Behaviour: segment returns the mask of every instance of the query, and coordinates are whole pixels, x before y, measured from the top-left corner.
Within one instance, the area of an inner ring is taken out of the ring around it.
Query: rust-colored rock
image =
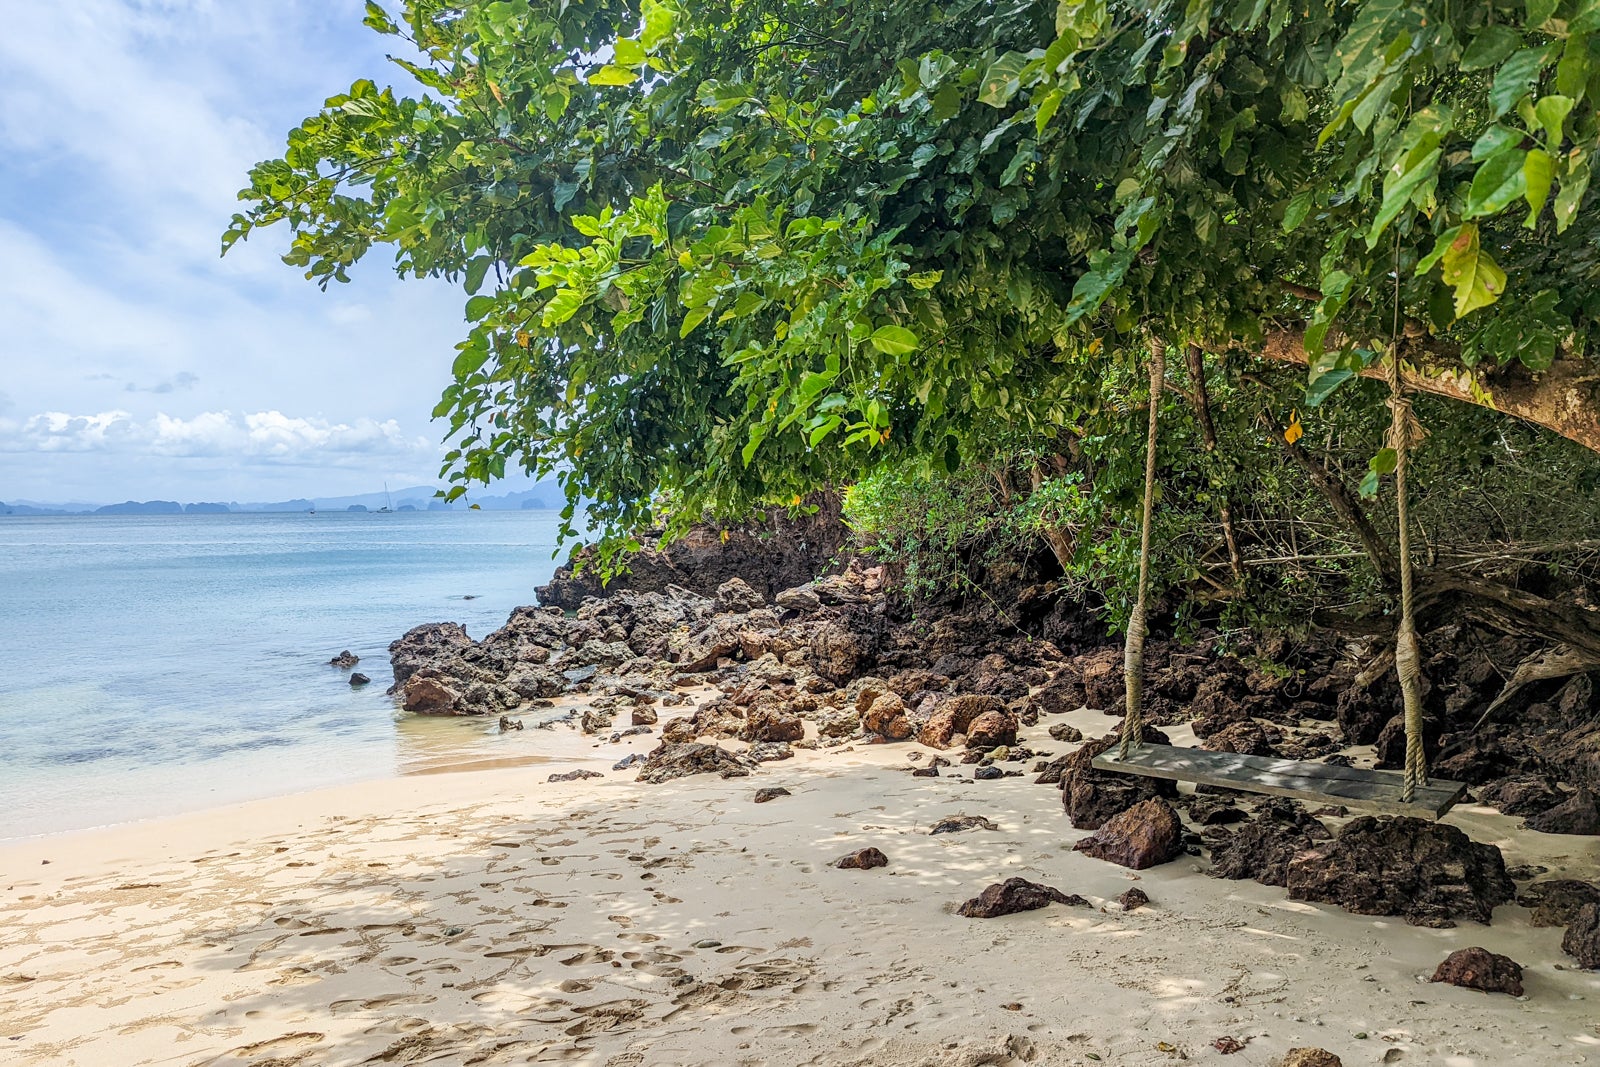
[[[1041,909],[1053,902],[1071,906],[1087,906],[1089,901],[1075,894],[1065,894],[1055,888],[1016,877],[985,887],[979,895],[964,902],[957,911],[959,915],[971,918],[992,918],[1023,911]]]
[[[1181,821],[1164,798],[1153,797],[1111,817],[1096,831],[1076,844],[1073,850],[1135,870],[1140,870],[1171,861],[1183,853]]]
[[[868,870],[887,866],[889,862],[885,854],[875,847],[868,847],[846,854],[833,861],[830,865],[836,868],[845,869]]]
[[[803,719],[769,703],[754,707],[750,712],[741,735],[744,740],[754,743],[767,742],[789,742],[803,740],[805,732]]]
[[[461,696],[437,677],[414,675],[406,680],[404,687],[404,710],[422,714],[456,714]]]
[[[1493,953],[1481,947],[1470,947],[1455,951],[1439,964],[1430,982],[1445,983],[1486,992],[1500,992],[1521,997],[1523,968],[1509,957]]]
[[[894,692],[884,692],[875,698],[862,717],[862,725],[869,731],[892,741],[899,741],[909,739],[915,731],[903,700]]]
[[[1136,886],[1127,890],[1116,898],[1124,911],[1132,911],[1150,904],[1150,899],[1144,891]]]
[[[955,734],[967,734],[974,720],[991,713],[1010,715],[1004,701],[996,696],[964,694],[940,701],[927,722],[918,733],[918,741],[929,747],[944,749],[949,747]],[[1013,743],[1017,721],[1011,717],[1012,740],[998,743]]]
[[[1019,724],[1016,715],[1008,709],[985,711],[971,720],[966,730],[968,748],[985,750],[1004,745],[1014,745]]]

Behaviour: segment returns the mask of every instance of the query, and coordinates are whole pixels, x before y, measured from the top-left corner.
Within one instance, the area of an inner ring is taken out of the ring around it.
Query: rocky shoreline
[[[1600,968],[1600,883],[1507,869],[1497,846],[1475,842],[1454,826],[1401,817],[1349,817],[1350,812],[1206,788],[1182,793],[1170,782],[1100,773],[1089,762],[1115,742],[1119,719],[1107,718],[1108,733],[1088,740],[1061,717],[1087,708],[1121,716],[1122,653],[1091,614],[1037,586],[1012,591],[1004,614],[992,599],[976,605],[908,611],[882,569],[856,561],[825,575],[777,589],[770,575],[746,582],[703,536],[679,559],[656,552],[624,586],[572,601],[581,584],[566,576],[539,591],[547,606],[518,608],[502,628],[476,642],[453,622],[420,625],[392,644],[393,694],[404,709],[423,714],[514,716],[570,700],[578,705],[553,721],[599,739],[658,733],[659,746],[616,765],[648,784],[709,772],[730,779],[808,748],[822,752],[865,744],[904,744],[909,775],[987,780],[1026,776],[1057,789],[1073,827],[1096,831],[1078,849],[1136,871],[1187,855],[1210,856],[1212,876],[1284,887],[1291,900],[1337,904],[1352,913],[1395,917],[1428,928],[1491,920],[1496,907],[1516,900],[1567,931],[1562,947],[1581,968]],[[1360,652],[1331,642],[1232,641],[1205,631],[1189,642],[1159,637],[1149,647],[1147,739],[1165,741],[1164,729],[1181,729],[1206,749],[1382,767],[1397,767],[1404,752],[1398,689],[1388,678],[1364,678]],[[1468,782],[1478,802],[1524,820],[1527,831],[1576,835],[1592,848],[1600,818],[1588,781],[1600,759],[1600,724],[1588,675],[1527,689],[1513,727],[1471,729],[1527,643],[1457,627],[1429,635],[1428,734],[1434,775]],[[1061,751],[1018,738],[1043,724]],[[762,558],[742,545],[732,556],[748,567]]]

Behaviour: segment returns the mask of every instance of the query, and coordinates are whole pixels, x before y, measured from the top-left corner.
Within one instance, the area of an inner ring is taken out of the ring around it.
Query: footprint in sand
[[[268,1062],[294,1062],[286,1058],[296,1052],[301,1053],[325,1041],[325,1034],[310,1031],[292,1033],[228,1050],[209,1063],[219,1066],[234,1062],[253,1061],[264,1055],[272,1057]],[[300,1055],[294,1055],[293,1059],[299,1059]]]

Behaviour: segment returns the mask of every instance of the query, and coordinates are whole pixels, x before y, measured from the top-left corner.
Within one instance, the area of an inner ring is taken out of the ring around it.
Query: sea
[[[400,713],[385,691],[393,681],[386,646],[416,624],[459,621],[475,639],[501,626],[514,607],[529,603],[555,569],[559,515],[553,511],[419,511],[132,516],[0,517],[0,841],[115,824],[444,766],[487,745],[498,726],[484,719],[428,718]],[[329,659],[348,648],[372,683],[355,689]]]

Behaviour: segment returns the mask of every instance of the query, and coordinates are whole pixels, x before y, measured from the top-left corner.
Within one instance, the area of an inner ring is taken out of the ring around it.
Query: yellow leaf
[[[802,501],[802,498],[800,494],[795,494],[791,501],[791,505],[796,506],[800,505]]]
[[[729,531],[723,530],[720,534],[721,541],[724,543],[727,543],[729,539]]]
[[[1287,443],[1293,444],[1303,437],[1304,431],[1298,414],[1296,411],[1292,416],[1289,425],[1284,431],[1284,438]]]
[[[516,341],[519,346],[525,348],[529,346],[531,339],[530,335],[528,331],[517,331],[516,337]]]

